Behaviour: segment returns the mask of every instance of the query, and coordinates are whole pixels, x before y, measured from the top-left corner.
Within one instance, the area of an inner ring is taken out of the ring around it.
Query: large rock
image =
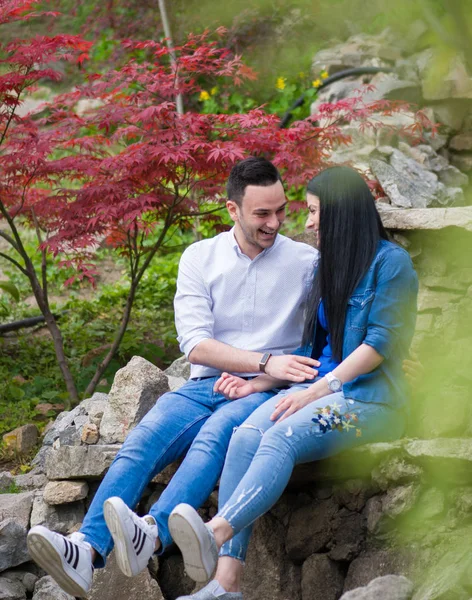
[[[389,489],[382,500],[382,512],[391,518],[395,518],[406,513],[414,507],[419,495],[419,486],[413,483],[411,484],[397,487]]]
[[[332,534],[327,546],[329,549],[329,557],[337,561],[349,561],[359,554],[363,544],[365,527],[365,520],[363,516],[357,512],[342,508],[335,516],[331,522]]]
[[[6,571],[1,574],[1,579],[20,583],[26,592],[27,596],[32,595],[35,585],[39,578],[36,574],[29,571],[32,570],[37,572],[41,569],[32,563],[27,563],[23,568],[19,567]]]
[[[134,356],[126,366],[117,372],[109,395],[109,401],[102,418],[100,426],[101,439],[105,444],[123,442],[127,434],[152,407],[160,396],[169,390],[167,377],[160,369],[145,359]]]
[[[88,493],[88,484],[84,481],[49,481],[44,489],[43,494],[45,502],[50,505],[59,505],[74,502],[85,499]]]
[[[467,172],[472,172],[472,153],[459,154],[455,154],[451,153],[450,159],[452,164],[456,167],[462,171]]]
[[[176,555],[163,556],[160,560],[157,576],[159,587],[166,598],[175,598],[191,594],[195,587],[195,582],[186,575],[181,554]]]
[[[188,361],[186,356],[182,356],[174,361],[164,372],[167,376],[170,391],[173,392],[181,388],[190,377],[190,364]]]
[[[36,469],[34,469],[28,473],[17,475],[14,478],[15,485],[22,491],[33,491],[43,489],[47,482],[47,477]]]
[[[403,209],[385,208],[384,205],[376,204],[383,223],[387,229],[410,230],[436,230],[454,226],[464,229],[468,231],[472,231],[472,206],[462,207],[439,208],[417,209]]]
[[[75,502],[67,504],[55,506],[51,506],[46,503],[41,493],[39,493],[34,500],[31,516],[31,527],[38,525],[42,525],[50,529],[66,535],[75,531],[82,522],[84,517],[84,506],[82,502]]]
[[[443,309],[445,305],[460,299],[460,295],[450,291],[427,289],[421,286],[420,287],[418,297],[418,312],[428,311],[436,309]]]
[[[373,471],[372,476],[373,481],[377,483],[382,490],[386,490],[394,484],[395,485],[407,483],[417,480],[421,477],[423,470],[418,466],[406,461],[403,457],[396,456],[392,457],[389,457],[381,462]]]
[[[38,428],[33,424],[26,424],[11,431],[3,435],[3,440],[8,450],[22,455],[27,454],[33,450],[38,441],[39,435]]]
[[[414,440],[407,443],[404,448],[407,454],[412,458],[437,476],[446,481],[469,481],[472,463],[472,439],[467,438],[441,438],[443,439],[419,440]]]
[[[302,596],[302,600],[337,600],[342,593],[344,581],[344,576],[339,564],[335,562],[323,554],[313,554],[303,563],[301,584]]]
[[[22,492],[24,493],[12,494],[0,494],[0,522],[6,519],[13,518],[22,526],[27,527],[29,522],[34,496],[34,492]]]
[[[4,494],[0,495],[0,572],[28,561],[28,557],[26,545],[26,535],[32,509],[34,495],[31,491],[17,494]]]
[[[122,573],[118,567],[113,553],[108,557],[105,569],[97,569],[95,572],[92,589],[88,597],[91,600],[165,600],[156,581],[151,578],[149,571],[145,569],[138,575],[132,578],[128,578]]]
[[[12,474],[8,471],[2,471],[4,472],[0,472],[0,493],[6,493],[14,484],[14,479]]]
[[[77,429],[75,421],[79,418],[85,416],[86,412],[82,403],[70,411],[65,411],[59,414],[51,429],[48,430],[43,440],[43,445],[50,446],[68,429],[76,430]]]
[[[8,577],[0,576],[0,600],[26,600],[26,590],[24,586],[20,581],[9,579]]]
[[[450,149],[457,151],[472,151],[472,131],[467,131],[469,132],[464,132],[457,135],[453,137],[450,141],[449,145]]]
[[[36,584],[33,597],[33,600],[74,600],[74,597],[64,592],[54,580],[51,576],[45,576],[39,580]]]
[[[257,600],[285,600],[289,598],[293,600],[300,600],[300,578],[299,569],[287,557],[284,547],[284,538],[285,530],[282,524],[271,515],[267,514],[256,522],[249,547],[245,571],[242,586],[243,597],[250,598],[257,598]]]
[[[422,81],[422,91],[424,100],[472,99],[472,79],[469,74],[462,58],[459,52],[455,52],[449,60],[448,68],[446,73],[439,75],[437,65],[437,52],[431,49],[427,49],[417,56],[417,63]],[[444,69],[444,63],[440,66]]]
[[[94,479],[101,478],[105,474],[121,446],[119,445],[89,445],[85,446],[61,446],[56,449],[50,449],[46,458],[46,472],[48,479],[52,480],[83,479]]]
[[[461,599],[468,600],[470,596],[470,586],[472,582],[472,574],[470,566],[470,559],[471,547],[470,543],[472,531],[470,527],[463,526],[459,532],[450,531],[447,536],[443,538],[442,543],[437,540],[432,544],[432,553],[428,562],[422,567],[420,584],[413,597],[414,600],[436,600]]]
[[[187,381],[190,377],[191,371],[191,366],[185,355],[183,355],[174,361],[164,372],[168,376],[179,378],[182,378]]]
[[[444,185],[438,181],[438,177],[415,160],[406,156],[397,149],[393,149],[390,158],[390,164],[374,158],[370,163],[372,170],[388,197],[395,206],[403,208],[426,208],[436,203],[443,204],[446,198]]]
[[[295,510],[292,514],[286,538],[286,549],[290,558],[295,561],[302,561],[312,554],[318,553],[323,551],[332,538],[332,529],[331,524],[338,510],[338,506],[329,498],[318,503],[313,502]]]
[[[387,575],[373,580],[365,587],[354,589],[342,595],[341,600],[380,600],[409,600],[413,592],[413,586],[412,582],[403,576],[391,575]]]
[[[352,561],[349,567],[345,581],[344,588],[344,592],[363,586],[367,586],[373,579],[386,575],[392,574],[399,575],[408,575],[412,564],[412,558],[409,553],[401,554],[397,551],[382,549],[371,549],[364,552]]]
[[[96,392],[91,398],[82,401],[81,405],[84,409],[88,417],[90,423],[99,427],[104,413],[106,408],[108,404],[108,394]]]
[[[8,518],[0,521],[0,572],[24,563],[30,559],[27,551],[26,540],[27,530],[25,526],[21,524],[13,518]]]

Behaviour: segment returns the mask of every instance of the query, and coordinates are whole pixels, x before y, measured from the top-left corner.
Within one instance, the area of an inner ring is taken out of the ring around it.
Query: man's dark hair
[[[271,162],[264,158],[251,156],[238,163],[232,168],[227,185],[227,195],[228,199],[235,202],[240,206],[245,193],[245,190],[248,185],[265,186],[269,186],[274,184],[278,181],[283,181],[277,169]]]

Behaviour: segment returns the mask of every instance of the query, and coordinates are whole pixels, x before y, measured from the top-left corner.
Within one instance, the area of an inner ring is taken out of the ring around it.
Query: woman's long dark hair
[[[358,172],[348,167],[340,166],[326,169],[310,180],[307,186],[307,192],[317,196],[320,201],[319,246],[320,258],[309,296],[303,339],[304,344],[312,340],[319,302],[322,297],[330,334],[331,346],[334,358],[341,362],[347,305],[349,298],[369,267],[375,255],[378,243],[381,238],[388,239],[387,232],[383,226],[376,208],[374,199],[367,184]]]

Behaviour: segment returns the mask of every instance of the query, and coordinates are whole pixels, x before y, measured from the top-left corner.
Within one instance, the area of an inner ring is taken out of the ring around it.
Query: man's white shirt
[[[252,260],[241,252],[232,229],[213,238],[194,243],[184,251],[180,261],[176,295],[174,301],[176,325],[180,347],[187,357],[196,345],[206,339],[213,339],[239,349],[277,354],[289,353],[300,345],[303,327],[305,305],[318,253],[313,247],[278,234],[272,246],[264,250]],[[191,378],[218,375],[220,371],[211,367],[191,365]]]

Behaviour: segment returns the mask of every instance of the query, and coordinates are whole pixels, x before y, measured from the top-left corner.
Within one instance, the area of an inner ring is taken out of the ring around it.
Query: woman
[[[401,363],[407,356],[415,324],[418,281],[408,253],[388,240],[367,184],[357,172],[347,167],[333,167],[322,172],[310,181],[307,187],[308,227],[316,233],[320,257],[313,280],[302,346],[297,353],[321,360],[318,377],[313,381],[295,385],[279,393],[259,407],[232,436],[220,485],[218,513],[206,526],[191,506],[180,504],[169,517],[170,532],[182,551],[187,573],[197,581],[206,581],[214,570],[219,552],[220,557],[215,579],[198,593],[184,598],[196,600],[241,600],[239,581],[253,522],[274,505],[287,485],[295,465],[325,458],[361,444],[400,437],[404,427],[403,411],[406,395],[406,386]],[[233,400],[284,384],[264,374],[248,382],[224,373],[214,388]]]

